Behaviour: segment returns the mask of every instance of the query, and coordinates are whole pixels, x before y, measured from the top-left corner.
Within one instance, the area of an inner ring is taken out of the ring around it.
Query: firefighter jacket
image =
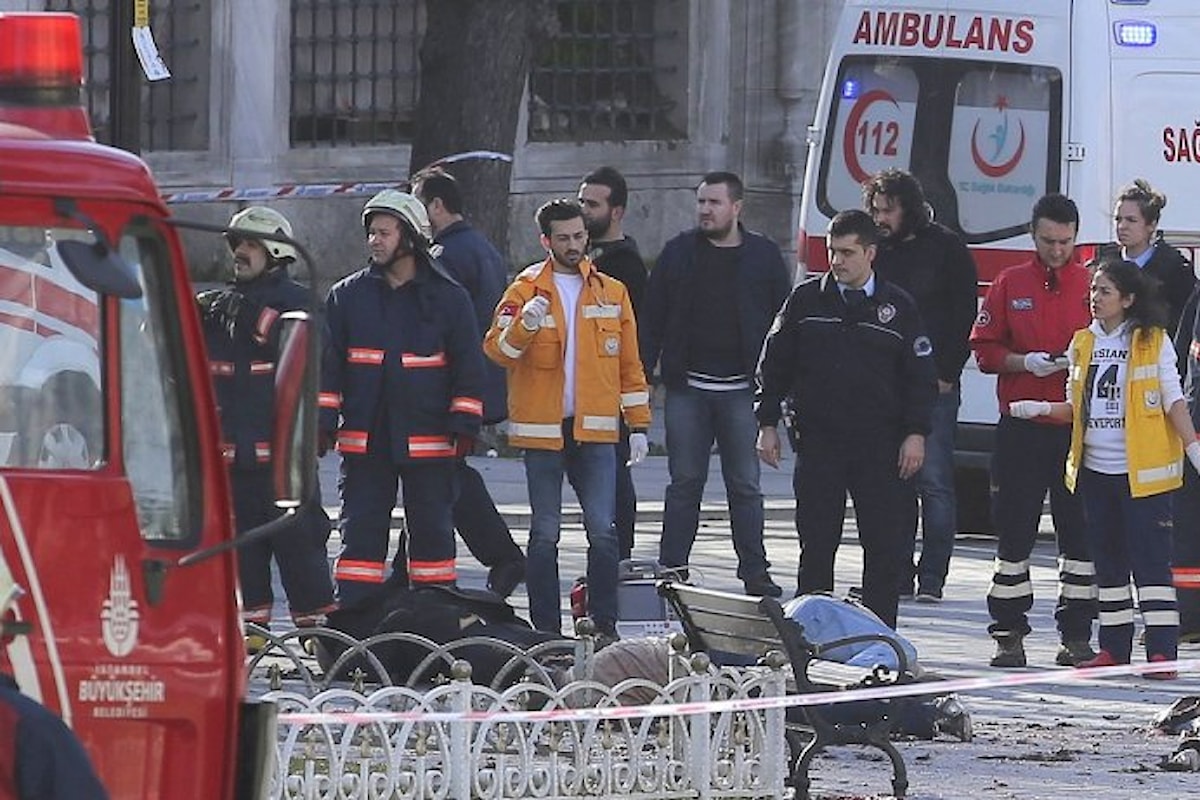
[[[1159,377],[1159,363],[1165,335],[1164,330],[1156,328],[1151,331],[1135,330],[1130,343],[1128,360],[1124,368],[1125,385],[1120,389],[1123,400],[1125,450],[1131,497],[1136,498],[1158,494],[1178,488],[1183,482],[1183,446],[1175,432],[1167,413],[1169,409]],[[1065,484],[1074,492],[1083,458],[1085,428],[1089,424],[1088,403],[1093,388],[1087,382],[1097,335],[1089,328],[1077,331],[1070,344],[1070,397],[1077,404],[1073,413],[1071,447],[1066,460]],[[1093,375],[1091,380],[1101,380]]]
[[[0,800],[106,800],[108,793],[101,784],[80,742],[62,720],[30,698],[22,694],[13,680],[8,675],[0,675]]]
[[[936,373],[932,347],[912,296],[876,275],[874,294],[853,307],[848,307],[831,272],[799,284],[792,291],[768,333],[758,369],[755,414],[761,426],[774,427],[782,417],[781,404],[786,398],[795,416],[795,432],[802,439],[808,432],[897,441],[910,434],[928,435],[937,394]]]
[[[399,287],[392,287],[379,267],[371,265],[341,280],[331,288],[326,301],[326,334],[319,399],[321,431],[337,431],[337,449],[344,455],[388,455],[395,463],[454,458],[456,437],[476,437],[483,414],[484,363],[470,296],[435,261],[419,254],[416,276]]]
[[[224,291],[228,296],[221,302],[208,305],[201,313],[222,430],[222,448],[226,463],[238,469],[268,468],[271,460],[271,440],[274,421],[274,381],[280,329],[279,318],[283,312],[310,308],[309,290],[288,277],[285,268],[275,268],[250,281],[229,284]]]
[[[1059,371],[1043,378],[1028,372],[1002,372],[1008,353],[1046,352],[1053,356],[1064,354],[1074,332],[1087,326],[1092,321],[1088,304],[1090,272],[1074,260],[1051,272],[1036,256],[1032,261],[1010,267],[1001,272],[988,291],[970,335],[970,342],[982,372],[997,374],[997,396],[1002,414],[1007,414],[1010,403],[1021,398],[1059,402],[1065,401],[1065,375]],[[1044,424],[1065,424],[1047,417],[1038,417],[1033,421]]]
[[[484,342],[486,356],[508,369],[509,443],[520,448],[561,450],[564,393],[566,332],[558,322],[564,313],[554,282],[550,259],[523,269],[505,292]],[[631,429],[646,429],[650,423],[649,395],[638,351],[637,329],[632,306],[624,284],[599,272],[586,257],[579,263],[584,282],[573,323],[576,338],[574,439],[579,442],[618,442],[620,414]],[[522,305],[537,295],[550,298],[550,309],[539,330],[529,331],[520,322]]]

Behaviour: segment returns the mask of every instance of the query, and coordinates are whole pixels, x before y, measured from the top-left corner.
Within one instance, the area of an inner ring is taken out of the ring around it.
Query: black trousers
[[[1172,576],[1176,588],[1177,604],[1180,616],[1179,635],[1192,637],[1200,633],[1200,478],[1185,458],[1184,465],[1184,485],[1173,493],[1173,535]]]
[[[899,477],[898,458],[901,437],[897,434],[879,437],[847,436],[844,432],[824,431],[817,434],[805,433],[799,443],[793,482],[796,499],[796,522],[801,548],[799,593],[834,592],[834,561],[842,537],[847,493],[853,501],[864,562],[862,581],[863,601],[888,627],[896,628],[898,604],[898,584],[906,539],[904,507],[912,492]]]
[[[504,562],[522,560],[523,554],[515,542],[503,517],[498,510],[486,487],[483,477],[464,459],[457,460],[456,469],[459,493],[453,507],[453,523],[459,535],[473,556],[484,566],[493,567]]]
[[[616,445],[616,491],[615,524],[619,549],[619,557],[623,560],[631,558],[633,549],[637,499],[631,469],[627,464],[630,458],[629,429],[622,418],[620,425],[620,437]]]
[[[293,528],[241,547],[238,551],[238,570],[246,618],[259,624],[268,625],[274,600],[272,588],[271,561],[275,559],[293,619],[299,624],[310,624],[334,606],[334,593],[327,552],[327,543],[332,525],[321,506],[319,485],[299,511],[300,518]],[[231,469],[230,476],[236,523],[239,534],[277,518],[282,512],[275,506],[271,469]]]
[[[1031,632],[1027,616],[1034,602],[1030,570],[1030,561],[1047,492],[1049,496],[1059,555],[1059,592],[1054,616],[1062,641],[1090,641],[1098,609],[1095,575],[1084,528],[1084,514],[1081,499],[1066,489],[1064,475],[1066,456],[1070,446],[1071,428],[1065,425],[1048,425],[1002,415],[997,428],[991,468],[993,521],[997,537],[996,566],[986,602],[993,621],[988,630],[992,635],[1014,634],[1023,636]]]

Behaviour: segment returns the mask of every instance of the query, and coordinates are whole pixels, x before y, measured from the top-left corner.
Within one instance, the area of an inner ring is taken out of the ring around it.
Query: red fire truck
[[[94,143],[81,102],[82,56],[78,19],[70,14],[0,14],[0,584],[23,588],[4,623],[7,644],[0,653],[23,690],[63,717],[79,736],[113,798],[209,799],[259,796],[274,742],[271,708],[247,704],[230,500],[207,361],[180,237],[146,165],[134,155]],[[315,390],[306,316],[295,315],[277,369],[276,487],[282,508],[305,496],[311,469]]]

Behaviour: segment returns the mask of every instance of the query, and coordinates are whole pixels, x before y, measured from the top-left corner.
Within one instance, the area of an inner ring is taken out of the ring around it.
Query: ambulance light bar
[[[83,73],[81,37],[78,16],[67,13],[0,13],[0,89],[77,89],[82,85]]]
[[[1151,47],[1155,45],[1157,37],[1156,27],[1153,23],[1141,21],[1130,21],[1118,21],[1114,23],[1114,37],[1118,45],[1132,47]]]

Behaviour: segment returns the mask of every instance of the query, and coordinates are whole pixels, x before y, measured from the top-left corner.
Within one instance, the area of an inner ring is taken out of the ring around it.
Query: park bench
[[[802,626],[788,617],[776,599],[753,597],[712,590],[670,581],[661,581],[657,587],[678,619],[693,651],[706,653],[718,666],[747,666],[755,663],[772,650],[781,651],[790,661],[792,676],[788,692],[803,693],[845,691],[912,680],[906,654],[898,644],[886,637],[872,634],[844,638],[818,645],[807,640]],[[860,745],[881,749],[893,767],[892,786],[895,797],[904,798],[908,786],[906,765],[890,738],[894,721],[892,704],[884,699],[844,704],[800,706],[796,724],[789,723],[788,742],[791,753],[789,783],[794,787],[796,800],[809,800],[809,770],[814,757],[829,746]],[[884,667],[864,668],[822,658],[822,654],[858,642],[886,642],[896,651],[898,671]],[[811,737],[801,745],[802,734]]]

